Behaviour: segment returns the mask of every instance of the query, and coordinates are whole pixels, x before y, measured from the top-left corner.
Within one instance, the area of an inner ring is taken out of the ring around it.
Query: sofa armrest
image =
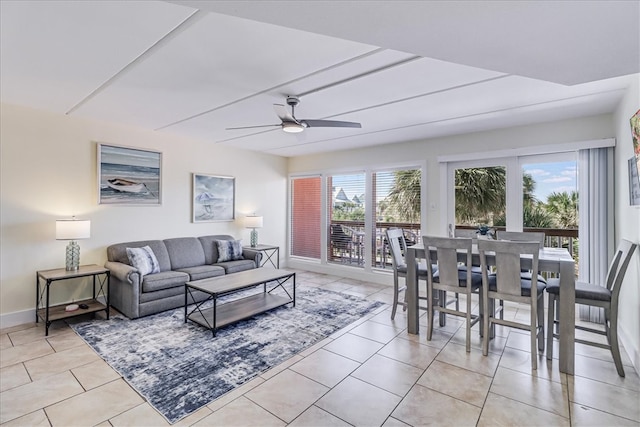
[[[250,259],[254,261],[256,265],[256,268],[259,268],[261,263],[262,257],[262,252],[260,251],[255,250],[247,248],[243,248],[243,257],[246,259]]]
[[[127,282],[133,284],[136,279],[131,275],[138,275],[137,281],[139,284],[140,280],[139,273],[137,269],[129,265],[123,263],[111,261],[107,261],[105,264],[105,268],[109,269],[111,275],[116,276],[114,277],[123,282]]]

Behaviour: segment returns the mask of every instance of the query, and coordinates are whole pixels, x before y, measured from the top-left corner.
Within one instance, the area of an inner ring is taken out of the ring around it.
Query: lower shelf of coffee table
[[[292,299],[267,293],[261,293],[226,303],[221,304],[216,307],[216,320],[215,329],[247,318],[293,302]],[[188,319],[209,329],[214,329],[213,320],[213,307],[191,313],[188,317]]]

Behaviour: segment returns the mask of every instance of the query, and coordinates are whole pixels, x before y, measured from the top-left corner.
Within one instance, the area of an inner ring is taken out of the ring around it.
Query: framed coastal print
[[[98,158],[97,164],[98,168],[98,204],[121,205],[161,205],[162,153],[150,150],[103,144],[98,144],[97,148]]]
[[[233,221],[235,218],[235,178],[233,177],[193,173],[192,210],[193,215],[192,222],[198,222]]]

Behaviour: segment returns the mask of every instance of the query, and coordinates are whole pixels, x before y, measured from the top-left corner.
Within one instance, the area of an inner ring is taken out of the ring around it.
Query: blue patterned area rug
[[[119,315],[112,316],[110,320],[94,320],[70,325],[94,350],[172,424],[219,397],[364,316],[384,304],[317,288],[296,289],[296,307],[288,305],[220,329],[213,338],[211,331],[191,322],[184,324],[184,309],[180,308],[139,319],[131,320]]]

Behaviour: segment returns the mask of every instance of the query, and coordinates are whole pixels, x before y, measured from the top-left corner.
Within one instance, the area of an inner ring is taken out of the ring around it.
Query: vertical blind
[[[321,255],[321,235],[320,231],[322,215],[321,208],[321,186],[322,182],[320,176],[292,178],[291,183],[291,238],[290,251],[292,256],[296,256],[315,259],[320,259]]]

